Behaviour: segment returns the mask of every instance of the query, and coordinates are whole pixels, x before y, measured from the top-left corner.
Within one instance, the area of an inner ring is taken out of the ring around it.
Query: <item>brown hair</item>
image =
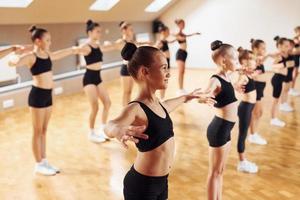
[[[249,60],[253,59],[253,52],[249,50],[245,49],[244,49],[241,47],[238,48],[239,56],[239,62],[242,63],[242,60]]]
[[[31,39],[33,43],[36,39],[41,39],[44,35],[44,34],[48,32],[46,29],[41,28],[37,28],[37,27],[33,25],[33,27],[32,25],[29,29],[30,34],[31,32]]]
[[[121,30],[129,28],[127,27],[131,25],[131,24],[125,21],[122,21],[119,23],[119,27]]]
[[[86,30],[87,34],[89,31],[93,31],[96,27],[100,27],[100,25],[98,23],[94,22],[93,21],[89,19],[86,23]]]
[[[276,40],[276,44],[277,48],[278,46],[283,44],[285,41],[290,41],[288,39],[283,37],[284,38],[277,36],[275,37],[274,38],[275,42]]]
[[[141,66],[144,66],[148,68],[155,62],[154,56],[156,53],[160,53],[160,50],[154,47],[149,46],[145,46],[137,47],[135,44],[131,43],[126,43],[121,52],[122,58],[125,60],[129,61],[128,64],[128,70],[130,74],[133,78],[137,78],[137,73]]]
[[[213,61],[216,63],[218,58],[225,55],[229,49],[233,48],[233,46],[229,44],[226,44],[219,40],[217,40],[211,43],[211,50],[213,51],[212,56]]]
[[[251,49],[253,50],[259,48],[260,45],[265,43],[263,40],[259,39],[251,39],[250,41],[251,45]]]

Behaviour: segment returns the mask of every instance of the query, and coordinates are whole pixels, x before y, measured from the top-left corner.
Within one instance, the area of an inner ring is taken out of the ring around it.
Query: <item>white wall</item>
[[[186,27],[185,32],[188,33],[198,31],[202,33],[202,36],[198,36],[188,39],[188,48],[189,56],[187,62],[187,67],[213,67],[214,65],[211,59],[210,43],[217,39],[232,44],[237,47],[242,46],[245,48],[250,48],[250,38],[256,38],[263,39],[267,44],[267,50],[273,52],[275,50],[275,43],[273,39],[276,35],[288,37],[293,37],[294,31],[294,27],[300,25],[300,0],[180,0],[166,11],[160,18],[166,25],[170,27],[172,33],[177,31],[176,27],[174,23],[174,19],[179,18],[183,18],[186,22]],[[174,66],[174,59],[178,44],[171,45],[172,63]]]

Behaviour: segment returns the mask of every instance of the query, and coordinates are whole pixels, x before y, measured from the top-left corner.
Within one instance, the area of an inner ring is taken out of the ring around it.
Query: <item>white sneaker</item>
[[[43,164],[45,163],[39,162],[41,163],[36,163],[35,168],[35,173],[47,176],[51,176],[56,174],[56,171],[55,170],[48,167]]]
[[[89,137],[89,140],[93,142],[100,143],[107,141],[104,139],[106,138],[97,135],[92,132],[91,132],[88,137]]]
[[[238,163],[237,170],[241,172],[252,173],[256,173],[258,172],[258,168],[256,164],[251,162],[247,160],[243,160],[245,161],[241,161]]]
[[[276,126],[280,127],[284,127],[286,123],[282,121],[277,118],[273,118],[272,120],[271,118],[270,124]]]
[[[297,97],[295,96],[300,96],[300,93],[296,90],[291,88],[288,93],[289,95],[293,96]]]
[[[110,138],[105,134],[104,129],[105,125],[101,125],[97,132],[97,135],[100,137],[104,138],[105,140],[109,140]]]
[[[267,143],[268,142],[257,133],[253,133],[255,134],[249,134],[248,139],[249,142],[255,144],[262,145],[266,145]]]
[[[282,105],[281,103],[279,107],[280,111],[289,112],[291,112],[295,110],[287,103],[283,103]]]
[[[47,160],[48,159],[43,159],[42,162],[44,165],[45,166],[49,168],[54,170],[56,173],[60,173],[60,169],[54,166],[51,166]]]
[[[179,90],[177,92],[177,96],[187,95],[189,93],[184,89]]]

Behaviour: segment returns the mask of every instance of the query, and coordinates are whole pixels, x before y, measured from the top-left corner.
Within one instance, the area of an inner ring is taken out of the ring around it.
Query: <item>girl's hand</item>
[[[193,99],[195,99],[199,98],[199,95],[198,94],[201,90],[201,88],[197,88],[199,89],[196,89],[192,92],[186,95],[185,96],[185,102],[184,100],[185,103]]]
[[[200,92],[198,93],[199,97],[198,101],[199,103],[203,103],[208,105],[211,106],[215,105],[217,103],[214,98],[216,97],[209,91],[205,91],[207,92]]]
[[[131,126],[125,126],[121,128],[120,127],[119,133],[117,137],[117,138],[122,144],[125,148],[128,148],[127,141],[131,141],[135,143],[138,143],[139,141],[139,139],[148,139],[148,135],[144,134],[144,132],[146,128],[145,126],[133,126],[129,125]]]

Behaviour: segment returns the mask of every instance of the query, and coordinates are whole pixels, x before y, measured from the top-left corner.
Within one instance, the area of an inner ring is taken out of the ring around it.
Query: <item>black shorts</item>
[[[100,84],[102,81],[101,77],[100,70],[94,70],[86,69],[86,71],[83,78],[83,86],[90,85],[88,84],[96,85],[96,86]]]
[[[29,106],[35,108],[45,108],[51,106],[52,106],[52,89],[45,89],[33,86],[29,94],[28,101]]]
[[[271,81],[271,83],[273,87],[273,94],[272,94],[274,98],[279,98],[281,94],[282,89],[282,85],[284,81],[286,76],[285,76],[281,74],[275,73],[272,78]]]
[[[288,71],[286,77],[285,75],[285,80],[283,81],[287,83],[292,81],[293,79],[293,73],[294,67],[290,67],[289,69],[288,67]]]
[[[235,122],[231,122],[221,118],[215,116],[209,125],[207,129],[207,137],[209,144],[210,147],[220,147],[224,145],[229,141],[231,140],[231,131],[234,126]]]
[[[299,68],[300,62],[300,55],[296,55],[295,58],[295,68]]]
[[[123,64],[121,65],[120,74],[122,76],[130,76],[128,69],[127,64]]]
[[[124,199],[127,200],[167,200],[168,198],[168,175],[159,177],[152,177],[143,175],[138,172],[133,168],[135,167],[131,167],[131,168],[126,175],[123,182],[124,186],[123,192],[124,194]]]
[[[176,60],[179,60],[185,62],[187,58],[188,53],[186,53],[188,52],[182,49],[178,49],[176,53]]]
[[[266,82],[255,81],[255,85],[257,96],[256,100],[259,101],[263,98],[261,97],[264,97],[264,90],[266,86]]]

